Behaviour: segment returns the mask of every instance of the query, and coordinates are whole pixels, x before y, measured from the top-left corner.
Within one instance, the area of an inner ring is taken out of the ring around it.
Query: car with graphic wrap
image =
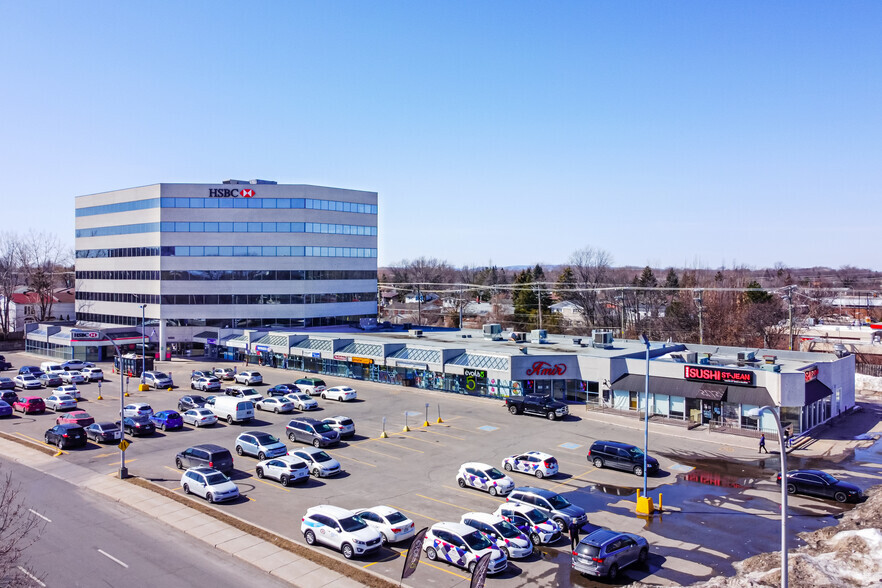
[[[536,451],[529,451],[524,453],[513,455],[503,459],[502,464],[503,469],[509,472],[514,471],[533,475],[537,478],[549,477],[558,473],[559,466],[557,460],[551,455],[547,453]]]
[[[371,508],[359,509],[354,511],[370,526],[380,532],[384,544],[397,543],[411,538],[417,533],[414,522],[397,510],[388,506],[380,505]]]
[[[301,531],[307,544],[312,545],[322,543],[338,550],[348,559],[377,551],[382,545],[382,538],[379,532],[371,527],[354,512],[338,507],[330,505],[319,505],[308,509],[302,518]]]
[[[512,559],[521,559],[531,556],[534,550],[534,545],[525,533],[507,521],[497,515],[479,512],[468,512],[461,517],[461,522],[486,534],[506,556]]]
[[[476,462],[469,462],[461,465],[456,477],[457,482],[461,488],[471,487],[488,492],[493,496],[498,495],[505,495],[511,492],[515,486],[514,481],[496,468],[487,464]]]
[[[487,553],[492,553],[488,569],[488,574],[497,574],[505,570],[508,564],[508,560],[506,556],[487,535],[472,527],[460,523],[446,522],[441,522],[433,524],[426,534],[423,546],[427,558],[432,561],[441,560],[473,572],[479,559]]]
[[[561,536],[561,528],[544,513],[530,506],[518,504],[504,503],[497,508],[494,514],[504,519],[526,534],[534,545],[555,543]]]

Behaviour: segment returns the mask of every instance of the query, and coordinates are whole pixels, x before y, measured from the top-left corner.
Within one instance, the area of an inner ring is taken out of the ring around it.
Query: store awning
[[[832,395],[832,390],[827,386],[817,380],[813,380],[805,384],[805,406],[809,405],[825,397]]]
[[[673,378],[654,377],[650,376],[650,393],[692,398],[762,406],[773,404],[767,389],[763,387],[752,388],[737,386],[730,386],[700,382],[696,382]],[[621,377],[612,384],[611,388],[617,390],[626,390],[641,393],[645,393],[645,375],[628,374]]]

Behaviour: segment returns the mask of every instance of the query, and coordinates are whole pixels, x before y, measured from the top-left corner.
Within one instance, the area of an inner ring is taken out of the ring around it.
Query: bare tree
[[[1,233],[0,238],[0,296],[2,300],[0,304],[0,330],[5,338],[14,328],[10,319],[10,309],[15,288],[20,284],[20,240],[13,233]]]
[[[34,515],[23,502],[20,486],[13,483],[11,472],[0,474],[0,584],[5,588],[31,588],[34,584],[33,579],[25,574],[25,569],[32,577],[36,577],[34,570],[29,570],[23,554],[38,538],[43,528],[43,522]]]
[[[612,259],[611,254],[604,250],[587,246],[571,254],[569,262],[576,288],[566,299],[578,305],[588,328],[596,323],[597,317],[597,288],[604,284],[608,276]]]
[[[23,240],[19,251],[22,268],[29,287],[38,297],[38,320],[48,320],[52,315],[52,308],[54,301],[54,288],[61,283],[59,278],[66,262],[66,252],[56,235],[32,232]]]

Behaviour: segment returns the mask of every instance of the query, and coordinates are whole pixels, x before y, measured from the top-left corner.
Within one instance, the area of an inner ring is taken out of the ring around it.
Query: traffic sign
[[[118,446],[121,451],[125,452],[131,443],[130,441],[123,439],[119,444]]]

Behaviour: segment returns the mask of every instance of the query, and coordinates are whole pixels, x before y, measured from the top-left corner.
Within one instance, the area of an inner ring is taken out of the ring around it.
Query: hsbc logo
[[[229,197],[236,198],[238,197],[251,198],[255,196],[255,190],[250,188],[244,189],[209,189],[209,197],[216,198],[225,198]]]

